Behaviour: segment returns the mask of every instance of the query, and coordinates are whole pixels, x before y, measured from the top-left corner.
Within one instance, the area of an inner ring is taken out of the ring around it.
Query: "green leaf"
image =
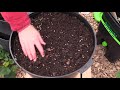
[[[17,71],[18,67],[17,65],[13,65],[10,69],[11,69],[11,73],[10,71],[9,75],[5,75],[5,78],[15,78],[16,76]]]
[[[4,53],[0,53],[0,59],[4,59]]]
[[[16,72],[18,68],[18,66],[17,65],[13,65],[11,68],[12,73],[13,72]]]
[[[3,49],[1,48],[0,48],[0,52],[1,54]]]
[[[3,59],[3,56],[0,55],[0,60]]]
[[[0,59],[3,59],[5,56],[5,52],[2,50],[0,50]]]
[[[8,61],[10,59],[5,57],[4,60],[4,61]]]
[[[5,52],[2,48],[2,50],[0,50],[0,54],[3,54],[4,56]]]
[[[16,72],[10,72],[9,75],[6,75],[3,77],[8,78],[15,78],[16,76]]]
[[[0,67],[0,77],[5,78],[12,78],[16,77],[16,74],[18,67],[17,65],[14,65],[14,61],[15,60],[11,59],[10,54],[3,49],[0,48],[0,58],[1,62],[0,60],[1,64],[0,65],[3,65],[1,66]]]
[[[9,60],[10,57],[8,52],[5,52],[5,58],[8,58]]]
[[[2,64],[6,67],[10,66],[9,65],[9,62],[5,62]]]
[[[4,69],[4,66],[0,66],[0,71],[3,67]]]
[[[11,71],[9,68],[2,66],[0,68],[0,75],[8,75]]]
[[[10,54],[7,52],[5,53],[6,57],[9,57]]]
[[[11,65],[14,64],[14,63],[13,59],[9,59],[9,62]]]

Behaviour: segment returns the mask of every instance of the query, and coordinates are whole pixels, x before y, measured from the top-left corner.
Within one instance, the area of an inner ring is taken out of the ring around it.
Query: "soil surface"
[[[66,14],[58,12],[45,12],[40,14],[32,20],[33,25],[35,26],[37,30],[41,33],[42,37],[46,43],[45,47],[44,45],[45,56],[43,59],[40,54],[36,48],[37,55],[38,57],[36,62],[33,62],[28,59],[28,57],[25,57],[25,56],[22,51],[18,37],[15,38],[15,43],[14,41],[13,47],[15,47],[13,51],[14,57],[17,58],[17,62],[24,68],[29,71],[35,74],[43,76],[59,76],[71,73],[80,68],[85,64],[86,64],[90,57],[93,51],[94,47],[93,35],[90,31],[84,24],[83,22],[82,22],[77,18],[68,14]]]

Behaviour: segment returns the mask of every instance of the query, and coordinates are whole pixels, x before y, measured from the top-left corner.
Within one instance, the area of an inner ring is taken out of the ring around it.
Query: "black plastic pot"
[[[108,45],[106,48],[105,56],[108,60],[109,61],[112,63],[116,62],[119,58],[120,60],[120,46],[112,37],[108,32],[102,23],[100,23],[98,28],[97,37],[97,44],[101,44],[103,42],[101,41],[105,41],[109,44]],[[118,17],[114,17],[111,13],[112,12],[104,12],[103,17],[102,17],[105,23],[107,23],[107,24],[109,27],[114,33],[114,36],[115,34],[117,38],[120,42],[120,23],[117,23],[119,22],[115,19]],[[117,12],[117,16],[119,16],[120,18],[120,12]]]
[[[63,13],[68,13],[69,15],[76,16],[79,20],[80,18],[80,22],[81,20],[89,29],[92,33],[93,38],[94,42],[94,49],[92,54],[88,61],[84,66],[73,72],[62,76],[50,77],[37,75],[24,69],[24,68],[19,65],[19,63],[17,63],[17,59],[13,56],[13,50],[14,46],[13,48],[12,44],[14,41],[14,37],[18,34],[16,32],[12,32],[10,36],[9,45],[9,49],[12,57],[16,64],[26,72],[30,74],[32,76],[36,78],[61,78],[70,76],[76,73],[77,72],[81,73],[82,74],[84,72],[93,64],[92,57],[93,54],[96,46],[96,37],[94,31],[91,26],[87,21],[87,20],[77,13],[75,12],[76,13],[70,12],[65,12]],[[33,13],[29,16],[32,18],[33,18],[39,13]]]
[[[103,16],[103,20],[109,25],[109,29],[110,27],[114,33],[117,37],[117,38],[120,42],[120,25],[113,15],[109,12],[104,12]]]

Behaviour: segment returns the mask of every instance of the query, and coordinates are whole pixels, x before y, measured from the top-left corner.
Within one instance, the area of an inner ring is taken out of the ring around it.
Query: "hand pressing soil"
[[[43,39],[46,43],[45,47],[44,45],[45,56],[46,57],[42,58],[38,50],[36,48],[37,56],[37,61],[35,62],[30,61],[23,53],[20,45],[19,38],[15,36],[15,40],[13,44],[13,54],[19,64],[24,68],[30,72],[41,76],[51,76],[49,77],[59,76],[63,75],[68,74],[75,71],[79,69],[84,65],[85,65],[91,56],[93,52],[94,48],[94,42],[93,33],[85,26],[83,22],[81,22],[78,18],[74,16],[70,16],[70,15],[66,13],[56,12],[43,12],[36,16],[37,17],[32,18],[32,23],[35,27],[41,34]]]

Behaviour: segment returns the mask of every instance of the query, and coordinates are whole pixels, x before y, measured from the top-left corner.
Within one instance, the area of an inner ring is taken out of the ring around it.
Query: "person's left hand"
[[[36,56],[35,45],[43,58],[45,54],[44,55],[44,51],[42,45],[42,44],[45,45],[46,44],[43,40],[41,36],[38,31],[33,27],[35,26],[30,25],[23,30],[18,32],[18,34],[21,46],[23,51],[26,57],[27,55],[31,61],[32,60],[36,61],[37,57]]]

